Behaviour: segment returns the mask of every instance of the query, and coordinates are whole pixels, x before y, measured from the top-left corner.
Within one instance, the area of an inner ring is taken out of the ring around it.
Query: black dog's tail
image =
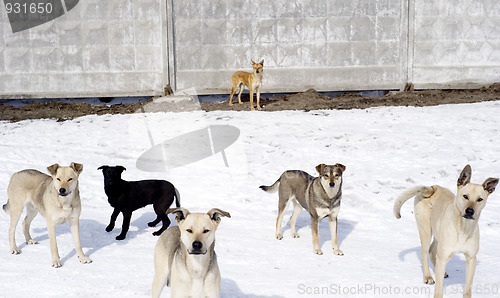
[[[175,199],[176,197],[175,203],[176,201],[176,206],[177,208],[181,207],[180,200],[180,195],[178,189],[174,187],[175,191]]]

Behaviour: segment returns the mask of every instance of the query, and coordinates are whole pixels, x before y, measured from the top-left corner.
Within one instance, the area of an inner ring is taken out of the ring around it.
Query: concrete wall
[[[235,70],[251,70],[250,59],[265,60],[263,92],[302,91],[312,87],[319,91],[400,89],[408,82],[414,83],[416,88],[450,88],[492,84],[500,79],[500,2],[496,0],[406,0],[272,0],[80,0],[75,8],[53,21],[19,33],[12,33],[5,9],[0,2],[0,96],[46,96],[50,97],[143,95],[162,94],[164,86],[171,85],[175,89],[196,88],[199,93],[230,93],[229,79]]]
[[[166,84],[168,70],[166,60],[166,6],[163,0],[81,0],[73,9],[53,21],[25,31],[13,33],[3,3],[0,3],[0,95],[11,95],[20,97],[35,96],[61,97],[123,95],[136,95],[160,93]]]

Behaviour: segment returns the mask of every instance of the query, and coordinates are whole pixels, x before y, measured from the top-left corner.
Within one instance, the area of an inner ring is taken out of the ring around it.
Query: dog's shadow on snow
[[[465,274],[466,260],[462,259],[456,254],[449,261],[446,266],[446,273],[450,276],[447,278],[445,278],[444,283],[446,287],[446,285],[465,284]],[[401,262],[405,262],[405,258],[410,254],[414,253],[416,257],[419,261],[422,267],[421,260],[421,250],[420,246],[411,248],[404,250],[399,253],[399,258]],[[434,268],[429,257],[429,265],[432,273],[434,273]],[[476,268],[480,263],[479,259],[477,260]],[[423,279],[422,278],[422,273],[420,273],[419,280]],[[434,279],[434,274],[432,275]]]
[[[285,296],[276,296],[278,295],[267,296],[259,294],[249,294],[243,293],[236,283],[236,282],[230,279],[224,278],[222,278],[221,283],[221,297],[223,298],[227,297],[228,298],[261,298],[259,297],[268,298],[285,298]]]
[[[156,218],[156,214],[153,212],[145,212],[139,217],[134,219],[134,213],[132,216],[132,220],[130,224],[130,228],[124,240],[118,240],[114,239],[121,233],[122,216],[120,215],[116,222],[115,227],[111,232],[106,232],[107,223],[98,222],[96,220],[80,218],[79,227],[80,225],[80,238],[83,250],[86,255],[90,257],[96,252],[101,249],[112,244],[123,245],[127,244],[129,240],[136,238],[139,235],[145,233],[151,233],[159,229],[162,225],[161,221],[155,228],[151,228],[146,224]],[[35,233],[40,233],[41,235],[34,237],[34,240],[40,242],[48,240],[48,235],[46,227],[42,228],[36,228],[32,230]],[[56,227],[56,238],[65,234],[71,234],[69,223],[65,223]],[[63,263],[76,255],[74,247],[71,252],[61,258],[61,262]],[[19,247],[21,249],[28,244],[24,243]],[[74,242],[71,236],[71,245],[74,246]],[[61,240],[57,239],[59,246]],[[150,237],[158,237],[152,235]]]
[[[337,219],[337,240],[339,248],[342,250],[341,245],[342,243],[354,229],[357,222],[349,220],[343,219],[339,216]],[[329,224],[327,216],[320,221],[319,226],[319,239],[320,249],[327,242],[331,242],[331,236]],[[306,230],[310,235],[311,231],[311,224],[310,215],[306,212],[302,211],[297,219],[296,228],[297,232],[300,234],[304,233]],[[290,222],[283,221],[283,226],[282,231],[285,232],[290,231]]]

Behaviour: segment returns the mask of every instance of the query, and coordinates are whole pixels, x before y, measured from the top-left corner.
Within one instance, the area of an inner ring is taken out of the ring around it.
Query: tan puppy
[[[230,213],[214,208],[206,213],[190,213],[186,208],[167,209],[167,213],[175,213],[178,226],[171,227],[161,234],[155,249],[154,258],[155,274],[152,286],[152,297],[159,297],[165,284],[171,288],[171,297],[219,297],[221,278],[215,251],[215,233],[222,216],[231,218]]]
[[[414,209],[421,242],[421,253],[424,283],[433,285],[434,281],[431,275],[428,262],[429,254],[435,269],[435,277],[436,281],[434,297],[443,297],[443,281],[447,275],[445,271],[446,265],[453,255],[457,253],[464,253],[466,260],[466,277],[463,297],[471,297],[471,290],[476,264],[476,258],[479,248],[479,229],[478,222],[480,214],[486,203],[488,197],[495,189],[499,181],[499,178],[487,178],[482,185],[470,183],[471,175],[471,168],[468,164],[462,171],[457,182],[457,192],[456,196],[449,190],[440,186],[418,186],[405,191],[394,203],[394,213],[397,218],[401,217],[400,212],[401,206],[409,199],[415,196]],[[431,237],[434,238],[431,244]]]
[[[255,63],[252,59],[253,71],[252,73],[242,71],[238,71],[234,73],[231,80],[232,84],[232,88],[229,100],[229,105],[232,106],[232,99],[235,92],[239,87],[238,100],[239,104],[242,104],[241,97],[244,88],[243,85],[247,86],[249,90],[250,94],[250,100],[251,110],[254,110],[253,101],[253,93],[256,92],[257,98],[257,109],[261,111],[260,102],[260,90],[262,82],[263,74],[263,69],[264,59],[258,63]]]
[[[337,245],[337,218],[340,208],[342,193],[342,174],[345,170],[345,166],[338,163],[334,165],[319,164],[316,169],[320,176],[316,178],[303,171],[295,170],[289,171],[285,171],[273,185],[269,186],[260,186],[261,189],[269,193],[279,190],[278,216],[276,223],[276,238],[280,241],[283,237],[281,230],[281,226],[284,213],[290,203],[293,202],[294,210],[290,220],[291,231],[293,239],[299,237],[295,225],[300,212],[304,209],[309,212],[311,219],[312,238],[313,246],[313,253],[321,255],[323,253],[319,245],[319,221],[328,216],[333,250],[335,255],[344,255]]]
[[[33,240],[29,232],[30,224],[39,211],[46,220],[52,258],[52,267],[61,267],[56,240],[56,225],[69,221],[72,236],[74,240],[76,252],[81,263],[89,263],[92,261],[83,253],[80,241],[79,230],[79,218],[81,211],[81,204],[78,186],[78,178],[83,169],[83,165],[76,163],[71,163],[71,165],[66,167],[62,167],[57,164],[47,167],[51,176],[47,175],[36,170],[23,170],[12,175],[8,187],[8,203],[2,207],[10,216],[9,240],[11,253],[16,254],[20,253],[15,241],[15,229],[24,208],[26,206],[27,214],[22,224],[25,238],[27,244],[35,244],[38,242]]]

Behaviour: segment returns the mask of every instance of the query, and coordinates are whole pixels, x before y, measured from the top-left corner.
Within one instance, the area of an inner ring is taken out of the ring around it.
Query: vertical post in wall
[[[406,85],[413,85],[413,74],[414,52],[415,30],[415,0],[407,0],[407,39],[406,52],[407,50],[406,59],[406,78],[405,83],[403,88],[406,88]]]
[[[164,1],[161,1],[166,3],[166,18],[165,25],[164,42],[164,51],[165,64],[167,65],[164,69],[164,79],[165,87],[170,87],[170,89],[174,91],[177,89],[176,82],[176,69],[175,48],[175,44],[174,15],[174,0],[168,0]]]

